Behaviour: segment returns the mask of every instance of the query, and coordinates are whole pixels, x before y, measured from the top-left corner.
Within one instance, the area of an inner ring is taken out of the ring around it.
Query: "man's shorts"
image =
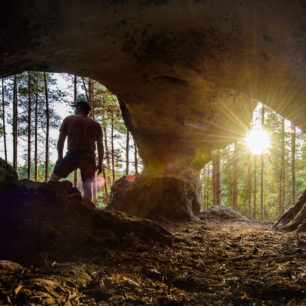
[[[79,168],[81,172],[82,181],[88,182],[92,182],[95,176],[96,167],[95,156],[94,151],[86,151],[72,150],[68,150],[65,157],[61,160],[56,163],[53,173],[62,178],[66,178],[71,172]]]

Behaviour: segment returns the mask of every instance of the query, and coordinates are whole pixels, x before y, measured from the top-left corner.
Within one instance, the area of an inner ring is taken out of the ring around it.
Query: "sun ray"
[[[250,131],[246,135],[245,139],[246,145],[251,152],[251,153],[255,155],[259,155],[267,152],[271,146],[270,134],[266,131],[263,129],[254,129]]]

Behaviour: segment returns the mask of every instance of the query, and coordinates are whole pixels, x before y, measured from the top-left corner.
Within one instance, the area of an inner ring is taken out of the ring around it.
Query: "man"
[[[102,139],[102,130],[100,124],[88,117],[90,106],[87,101],[82,100],[73,105],[75,108],[75,115],[72,115],[65,118],[60,128],[60,133],[57,145],[58,155],[58,161],[57,161],[53,172],[49,179],[49,182],[54,182],[66,177],[73,171],[80,168],[84,192],[84,199],[90,201],[92,197],[92,183],[94,179],[96,170],[99,175],[102,170],[102,162],[104,153]],[[63,149],[66,137],[68,137],[68,150],[66,155],[63,159]],[[98,155],[98,163],[96,167],[95,152],[96,147],[95,143],[97,143]]]

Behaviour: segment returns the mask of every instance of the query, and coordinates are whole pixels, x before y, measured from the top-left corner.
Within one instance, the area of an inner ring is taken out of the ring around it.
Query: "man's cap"
[[[72,104],[72,107],[80,107],[82,109],[86,110],[90,110],[91,108],[90,104],[87,101],[83,100],[79,100],[81,101],[76,102],[78,103]]]

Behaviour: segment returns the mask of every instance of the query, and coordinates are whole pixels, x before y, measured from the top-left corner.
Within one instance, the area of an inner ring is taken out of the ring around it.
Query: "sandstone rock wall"
[[[121,106],[124,118],[138,145],[147,173],[159,175],[186,176],[198,171],[211,157],[210,153],[212,149],[224,146],[244,134],[256,103],[261,101],[292,121],[301,128],[305,128],[306,90],[306,38],[305,34],[306,14],[305,1],[253,0],[244,1],[228,0],[184,1],[180,0],[82,1],[69,0],[43,1],[32,0],[26,1],[9,0],[1,2],[0,35],[2,42],[0,52],[0,75],[5,76],[25,70],[37,70],[73,73],[94,78],[104,84],[121,98]]]

